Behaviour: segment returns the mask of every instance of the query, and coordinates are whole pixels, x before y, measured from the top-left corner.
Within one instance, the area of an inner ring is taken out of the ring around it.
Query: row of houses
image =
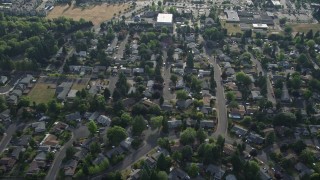
[[[28,94],[30,90],[33,86],[34,81],[35,83],[35,78],[31,75],[27,74],[29,75],[24,76],[21,80],[19,80],[12,91],[10,91],[9,95],[7,95],[6,99],[8,104],[15,105],[17,105],[19,98],[24,94]]]
[[[235,133],[238,137],[245,138],[247,143],[250,143],[258,145],[262,145],[264,142],[265,140],[266,139],[257,134],[253,132],[248,131],[248,130],[237,125],[235,125],[231,128],[231,132]]]

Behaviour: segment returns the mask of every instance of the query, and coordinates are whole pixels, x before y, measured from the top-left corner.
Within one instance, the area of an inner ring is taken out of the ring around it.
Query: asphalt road
[[[125,47],[126,43],[127,45],[129,35],[127,35],[127,37],[119,44],[119,48],[118,49],[115,53],[113,57],[116,57],[118,59],[122,58],[124,53]],[[114,76],[110,76],[109,79],[108,89],[110,90],[111,94],[113,94],[115,87],[116,83],[118,80],[118,75]],[[115,39],[112,43],[111,45],[112,47],[116,47],[117,45],[118,40],[116,37]]]
[[[164,100],[170,101],[171,100],[176,98],[175,95],[176,94],[171,92],[173,91],[169,90],[169,88],[171,83],[170,76],[171,78],[170,66],[166,60],[167,60],[167,51],[165,50],[163,50],[163,62],[167,63],[166,64],[166,65],[162,67],[162,71],[161,71],[164,81],[163,96]]]
[[[73,47],[68,53],[66,57],[64,59],[63,63],[59,69],[58,70],[58,71],[61,75],[63,73],[63,69],[67,60],[74,54],[75,50]]]
[[[259,60],[257,60],[251,53],[251,59],[254,65],[256,65],[258,73],[258,75],[261,71],[262,76],[266,76],[267,80],[267,91],[268,91],[267,95],[267,99],[272,102],[275,107],[276,103],[276,100],[274,96],[274,93],[272,85],[270,81],[270,78],[268,77],[268,73],[263,69]]]
[[[145,134],[146,140],[144,141],[144,145],[137,150],[136,150],[132,153],[126,156],[123,161],[122,161],[118,164],[108,169],[102,173],[96,176],[92,177],[91,177],[88,179],[97,180],[101,179],[105,176],[110,172],[119,171],[123,170],[127,168],[140,159],[157,146],[157,141],[160,136],[160,132],[157,130],[152,130],[149,128],[148,130],[144,131],[144,136]]]
[[[0,153],[2,153],[4,151],[11,139],[13,134],[16,132],[16,124],[11,124],[7,129],[0,143]]]
[[[80,126],[79,128],[72,131],[72,136],[70,140],[64,144],[64,146],[55,154],[55,158],[49,171],[45,179],[48,180],[52,180],[56,179],[56,177],[61,167],[62,160],[63,160],[66,154],[66,150],[67,148],[72,146],[73,141],[79,138],[89,137],[89,132],[86,126]]]
[[[217,63],[215,57],[211,57],[211,56],[207,54],[208,59],[209,57],[209,62],[213,65],[214,69],[214,75],[217,86],[216,89],[216,104],[218,116],[218,121],[217,128],[214,134],[214,136],[216,136],[221,135],[225,137],[227,133],[228,123],[227,113],[225,96],[224,92],[224,88],[222,82],[221,74],[222,74],[220,66]]]

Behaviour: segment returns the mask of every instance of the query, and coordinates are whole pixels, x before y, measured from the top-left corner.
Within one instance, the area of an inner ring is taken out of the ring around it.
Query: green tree
[[[249,86],[252,82],[249,76],[247,75],[243,72],[239,72],[236,74],[236,78],[237,82],[238,83],[244,86],[245,87]]]
[[[96,132],[98,128],[96,124],[93,120],[90,120],[88,124],[87,123],[87,127],[91,135],[94,135]]]
[[[183,159],[190,160],[193,154],[193,150],[191,146],[189,145],[184,146],[181,150],[181,152]]]
[[[5,111],[3,110],[7,109],[7,107],[5,99],[4,100],[3,96],[0,96],[0,112]]]
[[[194,63],[193,58],[194,58],[192,54],[193,53],[188,53],[187,57],[186,66],[189,68],[194,68]]]
[[[169,168],[168,163],[164,155],[163,156],[162,152],[158,158],[157,163],[157,169],[161,171],[168,171]]]
[[[150,121],[151,121],[151,126],[155,128],[160,128],[162,126],[163,116],[155,116],[157,117],[152,117]]]
[[[168,138],[164,137],[165,138],[158,138],[157,143],[161,148],[165,148],[166,150],[170,151],[170,143]]]
[[[66,154],[65,159],[68,160],[72,159],[76,151],[76,150],[72,145],[70,148],[69,146],[66,150]]]
[[[201,128],[199,128],[197,132],[196,136],[200,143],[203,143],[207,137],[208,136],[206,132]]]
[[[142,133],[144,129],[145,131],[146,125],[146,124],[142,116],[136,116],[133,120],[132,131],[133,135],[138,136],[140,136]]]
[[[275,137],[276,137],[274,132],[269,133],[266,137],[266,144],[271,145],[274,143],[275,139]]]
[[[245,164],[244,169],[245,169],[244,173],[245,179],[249,180],[253,180],[260,179],[259,172],[260,169],[258,164],[254,161],[249,161]]]
[[[301,160],[305,163],[309,165],[312,165],[312,163],[316,162],[316,159],[314,154],[311,150],[307,149],[305,149],[301,152],[300,156],[300,160]]]
[[[123,128],[118,126],[114,126],[114,127],[109,128],[107,132],[107,137],[110,143],[115,146],[119,145],[120,142],[124,140],[127,136],[126,130]]]
[[[189,173],[190,177],[194,177],[193,178],[197,176],[198,176],[200,168],[199,170],[199,167],[196,165],[198,164],[192,163],[191,164],[188,169],[188,175]]]
[[[106,101],[110,98],[111,94],[109,89],[107,88],[105,88],[103,95],[104,93],[104,97]]]
[[[54,160],[54,153],[52,152],[48,152],[46,155],[46,161],[51,162]]]
[[[188,99],[188,93],[184,90],[180,90],[176,91],[176,98],[179,100],[184,100]]]
[[[170,78],[171,82],[172,81],[175,85],[178,79],[178,76],[174,74],[172,74]]]
[[[157,180],[167,180],[168,178],[168,176],[166,172],[164,171],[159,171],[157,175]]]
[[[182,132],[180,136],[180,141],[181,143],[186,145],[187,144],[193,144],[195,140],[196,136],[196,131],[192,128],[188,128]]]
[[[229,91],[226,93],[226,97],[228,101],[234,101],[236,97],[234,92],[230,91]]]

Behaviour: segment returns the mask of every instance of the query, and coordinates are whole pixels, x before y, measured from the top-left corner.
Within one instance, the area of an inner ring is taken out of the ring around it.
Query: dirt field
[[[42,103],[46,103],[53,99],[55,93],[55,89],[56,85],[55,84],[37,83],[35,86],[28,95],[30,99],[31,102]]]
[[[120,10],[123,13],[125,9],[126,9],[130,6],[128,4],[112,5],[102,4],[89,6],[87,7],[76,7],[72,4],[70,8],[67,4],[65,5],[55,6],[55,8],[48,14],[47,18],[51,19],[61,17],[59,16],[64,16],[69,18],[73,18],[74,20],[78,20],[81,18],[86,19],[84,20],[92,21],[94,25],[99,25],[100,23],[113,18],[115,12],[118,16]]]
[[[293,30],[293,32],[305,32],[305,33],[309,31],[311,29],[312,29],[314,33],[318,31],[319,29],[320,31],[320,24],[289,24],[289,26],[291,26]]]

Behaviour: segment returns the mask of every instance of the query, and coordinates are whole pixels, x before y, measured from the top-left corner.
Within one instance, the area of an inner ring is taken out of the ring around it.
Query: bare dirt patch
[[[62,16],[74,19],[74,20],[78,20],[82,18],[88,21],[92,21],[93,25],[98,25],[103,22],[107,20],[109,20],[113,18],[114,14],[119,15],[120,10],[122,14],[125,10],[126,9],[130,8],[128,4],[113,4],[115,5],[107,4],[98,4],[90,5],[86,7],[80,7],[73,5],[70,6],[66,4],[67,5],[61,5],[55,6],[55,8],[50,12],[49,13],[47,17],[48,19],[52,19],[57,18]]]

